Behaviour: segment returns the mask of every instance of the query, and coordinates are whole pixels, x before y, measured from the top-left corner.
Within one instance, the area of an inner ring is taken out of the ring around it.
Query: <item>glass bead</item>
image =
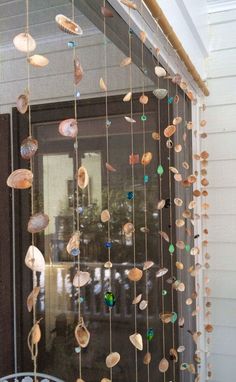
[[[78,346],[79,347],[75,347],[75,351],[77,354],[81,352],[81,348]]]
[[[106,120],[106,127],[110,127],[111,125],[111,121],[110,120]]]
[[[144,183],[147,183],[149,179],[149,176],[148,175],[144,175]]]
[[[147,335],[146,336],[148,341],[151,341],[153,339],[154,335],[154,330],[151,328],[150,327],[147,331]]]
[[[82,207],[78,207],[76,210],[76,212],[80,213],[79,214],[83,213],[83,208]]]
[[[186,370],[187,369],[189,365],[186,363],[182,363],[180,366],[180,370]]]
[[[74,41],[69,41],[67,44],[67,45],[69,48],[73,48],[79,45],[78,44],[78,43]]]
[[[109,241],[105,242],[105,247],[107,248],[111,248],[112,246],[112,242],[107,242]]]
[[[188,253],[189,252],[191,248],[189,244],[187,244],[185,245],[185,249]]]
[[[170,244],[169,248],[169,252],[172,254],[174,252],[175,248],[173,244]]]
[[[158,176],[159,174],[160,176],[163,175],[164,171],[163,166],[160,164],[157,169]]]
[[[173,312],[172,314],[171,321],[173,323],[175,323],[177,319],[177,313]]]
[[[80,253],[80,252],[79,248],[73,248],[70,253],[73,257],[74,255],[74,257],[79,255]]]
[[[133,35],[134,32],[132,28],[129,28],[129,34],[132,35]]]
[[[104,300],[105,304],[109,307],[113,307],[115,305],[116,301],[116,299],[113,293],[108,291],[109,292],[106,292],[104,296]]]
[[[129,201],[130,200],[134,199],[134,193],[131,191],[127,193],[127,197]]]
[[[147,120],[147,116],[143,114],[141,117],[141,119],[143,122]]]
[[[81,303],[83,303],[85,299],[83,298],[85,297],[80,296],[79,301]]]
[[[79,98],[80,98],[80,92],[78,90],[76,93],[76,97]]]
[[[162,296],[163,296],[167,295],[167,291],[166,290],[162,290]]]
[[[172,104],[174,100],[174,98],[172,97],[168,97],[168,104]]]

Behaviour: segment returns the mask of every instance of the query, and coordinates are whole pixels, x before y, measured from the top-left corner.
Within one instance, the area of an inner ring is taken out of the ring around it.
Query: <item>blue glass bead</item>
[[[153,339],[154,335],[154,330],[151,328],[150,327],[147,331],[147,332],[146,336],[148,341],[151,341]]]
[[[130,192],[127,193],[127,197],[129,201],[130,200],[134,199],[134,193],[130,191]]]
[[[168,104],[172,104],[174,100],[174,98],[172,97],[168,97]]]
[[[77,354],[81,352],[81,348],[78,346],[79,347],[75,347],[75,351]]]
[[[105,247],[107,248],[111,248],[112,246],[112,242],[105,242]]]
[[[142,122],[143,121],[146,121],[147,120],[147,116],[143,114],[141,117]]]
[[[148,175],[144,175],[144,182],[147,183],[149,179],[149,176]]]
[[[74,257],[79,255],[80,253],[80,252],[79,248],[73,248],[70,253],[73,257],[74,255]]]
[[[113,293],[108,291],[109,292],[106,292],[104,296],[104,300],[105,304],[109,307],[113,307],[115,305],[116,301],[116,299]]]
[[[78,46],[78,43],[74,41],[69,41],[67,44],[68,47],[71,48]]]

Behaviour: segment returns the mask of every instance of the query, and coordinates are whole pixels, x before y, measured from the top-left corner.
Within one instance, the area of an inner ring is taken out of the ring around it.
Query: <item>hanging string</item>
[[[104,47],[104,62],[105,66],[104,71],[104,78],[106,86],[105,93],[105,116],[106,138],[106,163],[110,164],[109,163],[109,127],[108,102],[108,92],[107,87],[108,79],[107,56],[107,43],[106,22],[106,18],[104,15],[103,21],[103,25]],[[112,307],[109,306],[109,349],[110,355],[112,352]],[[107,185],[107,208],[110,214],[110,175],[108,167],[106,171]],[[111,236],[110,219],[108,219],[107,226],[107,240],[109,244],[111,241]],[[108,252],[108,261],[110,265],[111,259],[111,248],[110,246],[107,248]],[[109,291],[111,292],[112,288],[111,281],[112,275],[110,267],[109,282]],[[110,372],[110,379],[112,382],[112,368],[109,368]],[[103,5],[105,9],[106,6],[106,0],[103,0]]]

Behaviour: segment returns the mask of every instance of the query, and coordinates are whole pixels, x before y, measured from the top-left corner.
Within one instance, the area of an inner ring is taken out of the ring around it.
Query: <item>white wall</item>
[[[209,13],[210,53],[207,65],[208,79],[208,84],[210,91],[210,97],[206,100],[207,106],[206,119],[208,120],[207,129],[208,133],[207,148],[210,153],[209,168],[209,173],[208,177],[210,182],[209,193],[210,212],[209,229],[209,252],[211,256],[211,267],[210,272],[212,291],[212,319],[215,329],[212,338],[212,352],[211,361],[213,365],[213,382],[232,381],[236,379],[236,353],[235,348],[236,336],[236,240],[236,129],[235,125],[236,111],[236,10],[228,10]]]

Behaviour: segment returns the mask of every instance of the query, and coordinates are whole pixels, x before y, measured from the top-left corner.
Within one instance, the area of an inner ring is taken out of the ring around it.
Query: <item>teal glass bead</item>
[[[176,322],[177,318],[177,313],[176,312],[172,312],[171,322],[174,324]]]
[[[168,97],[168,104],[172,104],[174,100],[174,98],[172,97]]]
[[[83,303],[85,299],[83,298],[85,297],[80,296],[79,301],[81,303]]]
[[[189,252],[191,248],[189,244],[187,244],[185,245],[185,249],[188,253]]]
[[[163,296],[167,295],[167,291],[166,290],[162,290],[162,296]]]
[[[81,348],[78,346],[79,347],[75,347],[75,351],[78,355],[81,351]]]
[[[78,43],[74,41],[69,41],[67,44],[68,48],[73,48],[79,45],[78,44]]]
[[[163,166],[160,164],[157,169],[158,176],[159,174],[160,176],[163,175],[164,171]]]
[[[189,365],[186,363],[182,363],[180,366],[180,370],[184,370],[188,369]]]
[[[113,307],[115,305],[116,301],[116,299],[113,293],[108,291],[109,292],[106,292],[104,296],[104,300],[105,304],[109,307]]]
[[[127,193],[127,197],[129,201],[130,200],[134,199],[134,193],[130,191],[130,192]]]
[[[149,179],[149,176],[148,175],[144,175],[144,183],[147,183]]]
[[[174,253],[175,248],[173,244],[170,244],[169,249],[169,251],[171,254]]]
[[[153,339],[154,335],[154,330],[151,328],[150,327],[147,331],[146,337],[148,341],[151,341]]]
[[[143,114],[141,117],[141,121],[143,121],[143,122],[147,120],[147,116]]]

